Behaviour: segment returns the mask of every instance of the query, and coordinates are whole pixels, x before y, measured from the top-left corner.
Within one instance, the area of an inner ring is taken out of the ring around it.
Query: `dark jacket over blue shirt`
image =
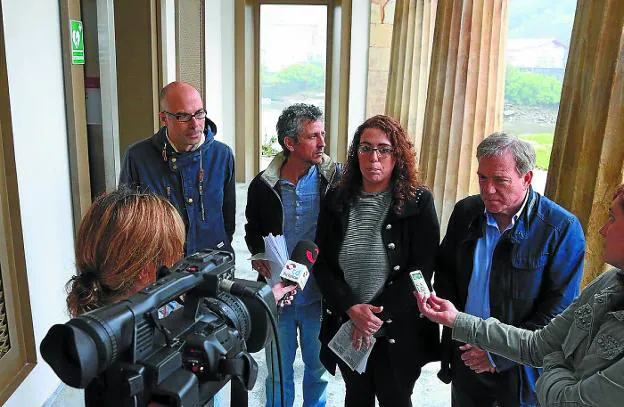
[[[120,178],[120,183],[148,190],[166,198],[176,207],[184,220],[187,232],[185,250],[187,255],[206,248],[223,249],[232,251],[231,242],[235,227],[235,192],[234,159],[232,151],[229,146],[214,139],[216,132],[216,125],[206,118],[205,141],[197,150],[186,152],[176,152],[166,138],[166,127],[162,128],[150,138],[138,142],[129,147],[123,159]],[[202,192],[200,197],[200,164],[204,173],[201,184]]]
[[[547,198],[538,194],[530,187],[527,203],[514,227],[503,233],[493,253],[490,275],[490,316],[508,324],[531,330],[536,330],[546,325],[569,305],[578,294],[583,265],[585,242],[583,231],[577,218],[572,214]],[[460,311],[464,311],[473,269],[473,258],[477,241],[484,236],[486,223],[483,203],[479,195],[475,195],[464,199],[457,203],[450,218],[446,235],[441,245],[437,261],[434,287],[439,296],[451,300]],[[523,404],[535,404],[535,382],[538,375],[535,369],[521,365],[497,355],[490,354],[499,372],[518,368],[521,381],[519,400]],[[439,377],[448,383],[453,377],[451,362],[453,348],[459,345],[451,340],[450,329],[445,329],[443,335],[444,353]]]
[[[245,240],[248,248],[252,255],[263,252],[265,250],[263,237],[268,236],[270,232],[274,235],[283,235],[284,212],[279,182],[281,169],[287,158],[280,152],[273,160],[267,169],[256,175],[249,185],[247,203],[245,212],[247,221],[245,228]],[[340,180],[342,164],[334,163],[329,156],[324,155],[322,163],[317,166],[320,175],[319,190],[321,205],[329,188]]]
[[[256,176],[249,184],[247,204],[245,212],[247,221],[245,228],[245,240],[249,249],[252,254],[263,252],[265,248],[263,238],[269,234],[278,235],[284,234],[284,209],[280,184],[280,171],[286,160],[283,152],[276,155],[267,168]],[[340,180],[342,169],[342,164],[336,163],[327,155],[323,155],[322,163],[317,165],[319,180],[318,184],[320,203],[323,202],[326,192]],[[313,273],[303,292],[298,294],[295,298],[295,304],[309,304],[320,301],[320,293],[315,281]]]

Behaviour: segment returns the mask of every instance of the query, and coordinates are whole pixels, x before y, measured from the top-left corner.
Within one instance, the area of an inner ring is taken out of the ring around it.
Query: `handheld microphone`
[[[318,246],[314,242],[307,240],[299,241],[292,252],[291,260],[288,260],[282,269],[280,276],[287,284],[296,284],[299,289],[303,290],[309,278],[311,271],[319,252]]]

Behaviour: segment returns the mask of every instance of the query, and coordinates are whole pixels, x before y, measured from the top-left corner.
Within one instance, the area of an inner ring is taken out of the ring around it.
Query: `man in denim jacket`
[[[208,118],[199,92],[188,83],[177,81],[169,84],[163,88],[160,95],[161,111],[159,116],[162,126],[157,133],[130,146],[124,156],[121,167],[120,183],[142,190],[148,190],[164,197],[174,205],[184,220],[186,228],[185,254],[190,255],[199,250],[210,248],[232,251],[231,243],[235,228],[235,192],[234,157],[230,147],[214,139],[218,127]]]
[[[521,363],[544,367],[536,386],[539,406],[592,406],[609,407],[622,406],[624,397],[624,281],[624,185],[617,187],[609,212],[609,217],[600,230],[603,241],[602,257],[604,261],[616,267],[598,276],[564,312],[555,318],[545,327],[537,331],[530,331],[503,324],[493,318],[485,320],[457,311],[450,301],[432,296],[427,300],[421,295],[417,295],[419,310],[431,320],[452,328],[453,338],[473,344]]]
[[[583,231],[576,217],[547,198],[536,193],[531,187],[532,173],[535,163],[535,152],[530,144],[503,133],[495,133],[483,140],[477,148],[478,170],[480,194],[466,198],[457,203],[450,218],[446,235],[442,243],[436,267],[435,288],[439,295],[452,301],[461,311],[483,318],[494,317],[503,322],[530,330],[536,330],[546,325],[569,305],[579,292],[585,245]],[[503,406],[532,406],[536,404],[535,383],[540,371],[519,364],[503,357],[487,353],[478,347],[451,340],[450,330],[445,329],[443,336],[444,353],[439,377],[446,382],[452,381],[452,403],[454,407],[490,406],[496,403]]]
[[[178,80],[163,87],[160,93],[161,111],[158,116],[162,126],[154,135],[129,146],[122,161],[119,185],[124,184],[142,191],[149,191],[164,197],[177,209],[184,221],[186,229],[185,254],[189,255],[203,249],[218,249],[233,252],[231,244],[235,228],[235,190],[234,157],[230,147],[214,138],[217,132],[217,125],[209,119],[199,92],[189,84]],[[213,405],[218,407],[224,391],[222,390],[213,397]]]

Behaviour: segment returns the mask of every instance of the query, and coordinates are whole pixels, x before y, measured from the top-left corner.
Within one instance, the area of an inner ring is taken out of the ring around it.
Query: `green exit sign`
[[[70,35],[72,64],[85,64],[85,55],[84,44],[83,27],[82,22],[78,20],[70,20]]]

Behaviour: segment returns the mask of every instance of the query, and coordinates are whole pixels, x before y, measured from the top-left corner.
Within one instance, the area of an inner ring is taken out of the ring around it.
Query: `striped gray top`
[[[350,208],[347,229],[339,255],[339,264],[344,274],[345,280],[361,303],[368,303],[381,291],[390,273],[390,269],[385,248],[382,239],[381,232],[382,226],[391,204],[391,189],[377,193],[370,193],[362,192],[360,196]]]

